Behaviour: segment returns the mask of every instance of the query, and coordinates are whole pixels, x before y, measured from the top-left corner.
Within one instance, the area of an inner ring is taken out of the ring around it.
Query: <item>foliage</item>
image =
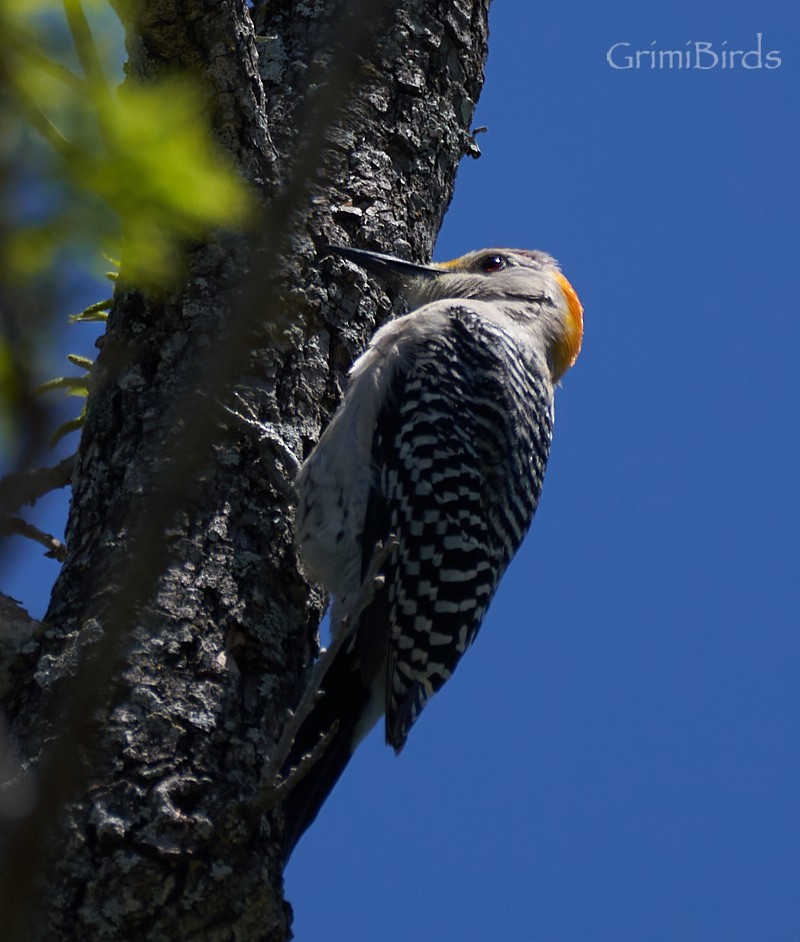
[[[74,354],[69,354],[66,359],[84,372],[77,376],[62,376],[48,381],[38,387],[37,392],[42,393],[59,390],[64,390],[69,395],[81,397],[85,400],[89,394],[91,373],[94,363],[91,359]],[[91,305],[80,313],[69,317],[70,324],[105,322],[113,303],[113,297]],[[70,432],[79,430],[83,425],[86,412],[86,403],[85,401],[79,415],[59,426],[50,441],[51,447],[56,445],[58,441]],[[106,275],[114,282],[117,278],[117,272],[111,272]]]
[[[123,259],[124,281],[147,291],[168,289],[180,276],[186,248],[214,228],[239,228],[247,222],[247,190],[216,145],[212,133],[208,95],[196,77],[180,76],[146,86],[129,78],[117,89],[123,55],[121,26],[108,3],[99,0],[0,0],[0,289],[4,294],[0,319],[0,411],[11,413],[30,397],[29,377],[36,372],[37,339],[58,304],[59,286],[52,284],[61,263],[99,258],[104,251]],[[45,312],[42,295],[54,301]]]
[[[145,287],[162,286],[176,276],[180,248],[185,240],[201,237],[211,226],[240,226],[247,212],[244,188],[215,147],[208,124],[209,108],[197,79],[179,76],[147,87],[129,80],[115,93],[108,80],[114,43],[97,44],[79,0],[63,0],[67,24],[72,41],[71,56],[46,48],[47,40],[62,33],[49,0],[10,4],[6,1],[0,27],[9,54],[3,79],[18,120],[37,131],[52,149],[50,155],[41,155],[40,179],[60,190],[49,206],[40,206],[41,220],[21,227],[10,244],[12,267],[25,274],[49,264],[66,239],[92,242],[125,258],[126,281]],[[71,68],[71,57],[76,58],[83,75]],[[106,34],[110,28],[107,14],[100,23]]]

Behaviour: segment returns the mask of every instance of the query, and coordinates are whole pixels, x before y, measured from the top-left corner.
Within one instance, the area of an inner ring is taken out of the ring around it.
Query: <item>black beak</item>
[[[346,259],[379,276],[385,277],[398,276],[403,278],[422,277],[433,277],[442,273],[440,269],[432,266],[421,265],[403,260],[386,254],[342,246],[326,245],[325,250]]]

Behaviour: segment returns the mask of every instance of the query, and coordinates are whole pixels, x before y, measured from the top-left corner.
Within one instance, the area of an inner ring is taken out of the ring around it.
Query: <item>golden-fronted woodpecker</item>
[[[478,631],[502,575],[529,527],[539,499],[552,436],[554,387],[579,354],[583,331],[582,306],[554,259],[540,251],[495,248],[476,251],[450,262],[419,265],[378,253],[330,245],[329,251],[399,285],[412,311],[382,327],[353,367],[344,401],[299,472],[296,544],[307,573],[344,604],[358,592],[377,543],[393,533],[398,545],[381,569],[386,578],[326,673],[320,699],[297,737],[287,767],[313,748],[325,732],[334,731],[323,755],[289,794],[284,806],[287,854],[314,818],[359,742],[383,715],[386,740],[398,753],[424,706],[448,679]]]

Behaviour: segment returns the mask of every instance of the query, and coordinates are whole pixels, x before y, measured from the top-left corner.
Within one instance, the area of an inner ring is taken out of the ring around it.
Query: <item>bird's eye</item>
[[[502,270],[507,267],[507,261],[502,255],[492,255],[485,258],[481,261],[481,268],[483,272],[490,273],[496,272]]]

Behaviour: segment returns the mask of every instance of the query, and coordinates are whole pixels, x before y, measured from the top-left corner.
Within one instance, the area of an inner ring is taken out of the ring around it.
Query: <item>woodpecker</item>
[[[477,634],[500,579],[528,529],[538,502],[552,439],[554,387],[579,356],[583,332],[583,310],[576,293],[551,256],[540,251],[494,248],[471,252],[450,262],[420,265],[375,252],[330,245],[328,251],[379,276],[403,292],[411,312],[382,327],[352,367],[345,399],[297,475],[298,505],[295,542],[305,570],[344,606],[358,591],[377,544],[392,533],[399,543],[382,568],[385,580],[328,669],[317,704],[297,735],[287,769],[317,744],[324,733],[334,730],[329,745],[284,802],[286,856],[313,819],[360,741],[382,716],[387,742],[399,753],[426,703],[448,679]]]

